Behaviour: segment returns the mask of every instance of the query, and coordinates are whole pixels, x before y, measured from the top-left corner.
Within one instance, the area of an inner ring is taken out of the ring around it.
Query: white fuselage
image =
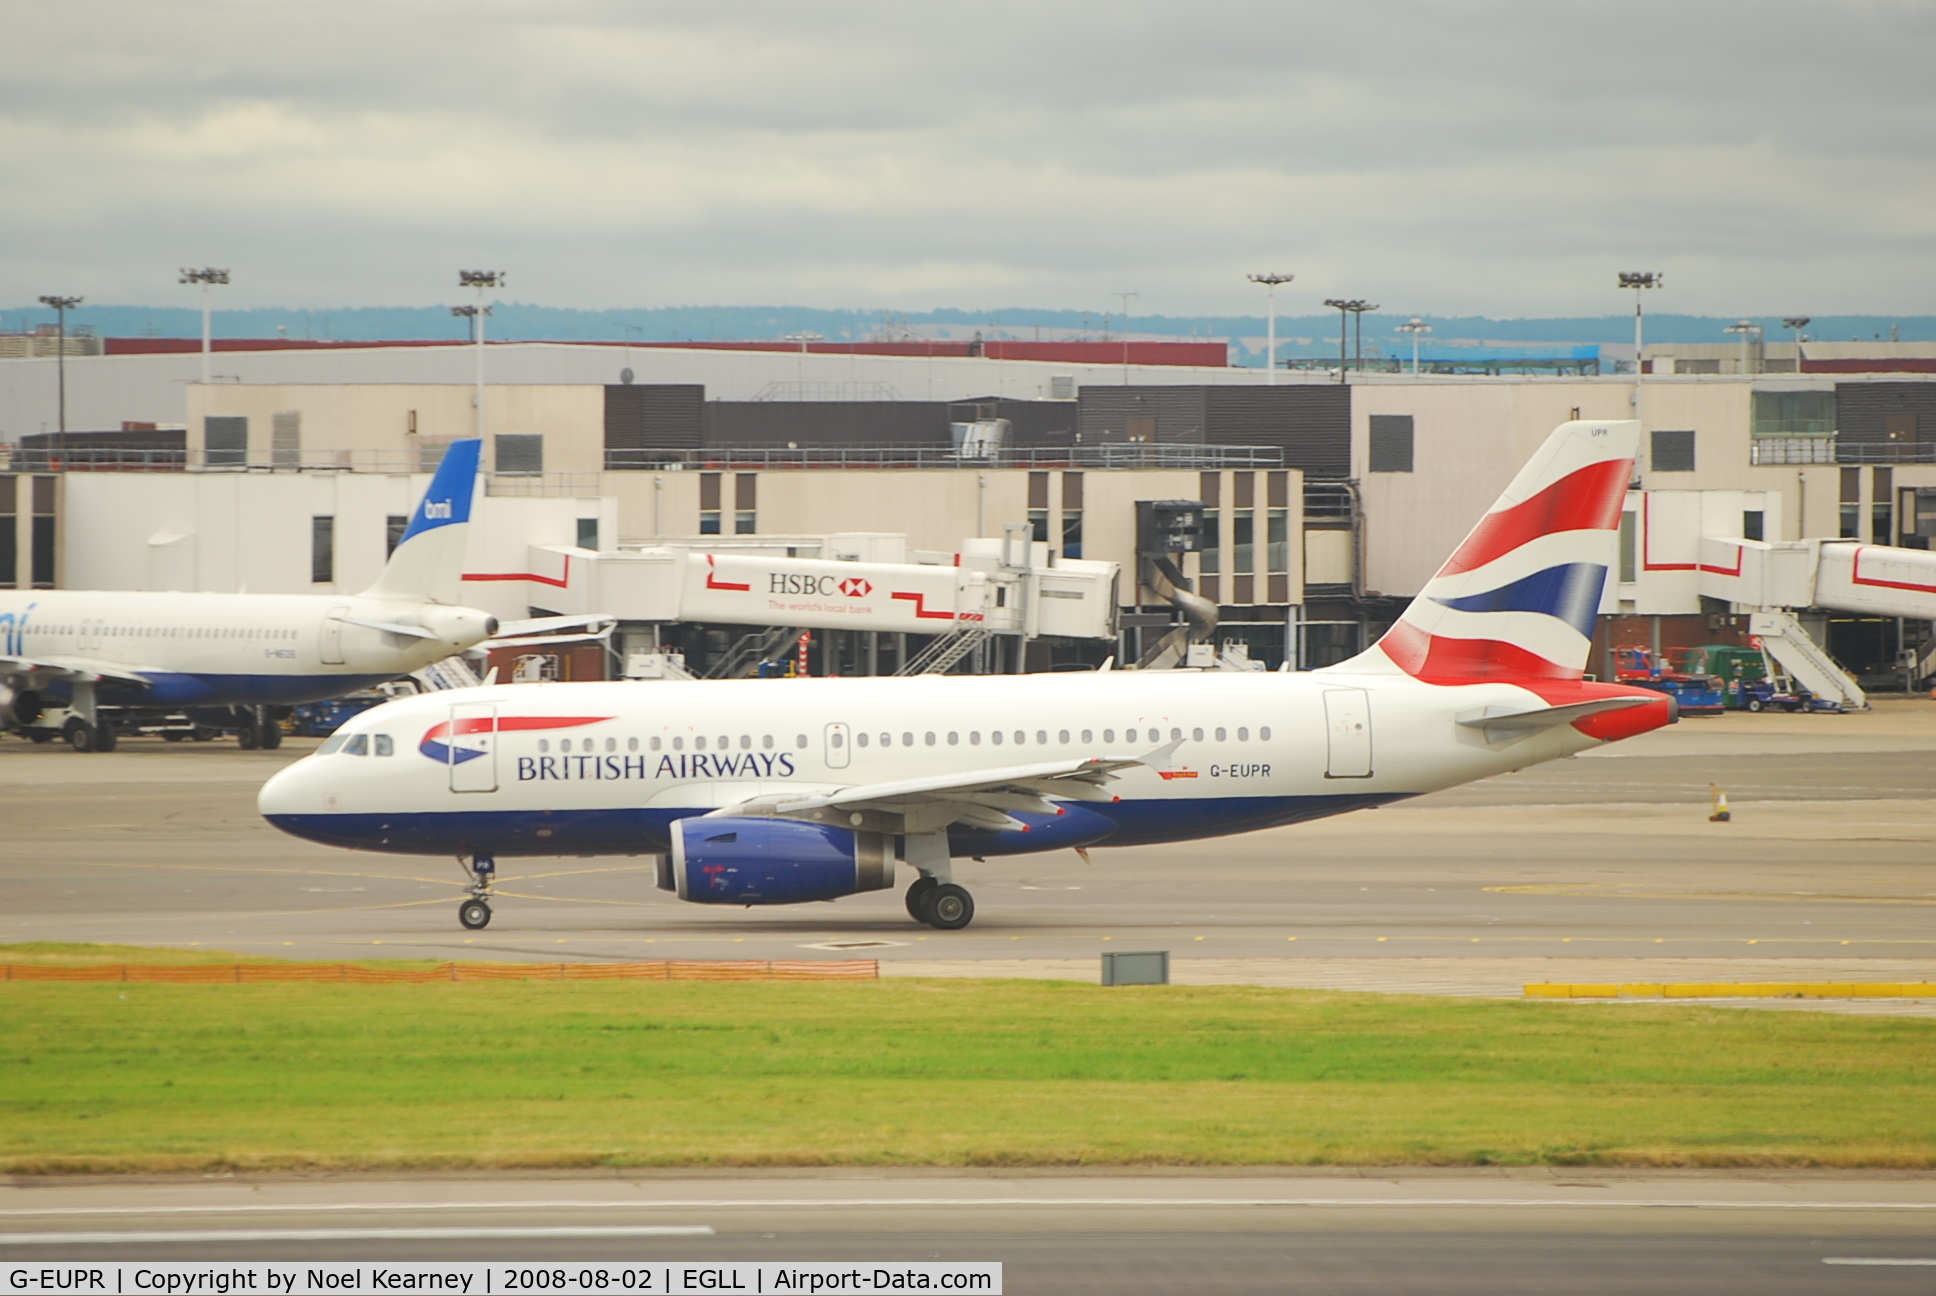
[[[487,614],[475,610],[406,600],[340,596],[47,590],[0,592],[0,656],[98,675],[101,700],[140,706],[288,704],[327,698],[416,670],[475,644],[486,636]],[[411,626],[430,633],[428,638],[373,626]]]
[[[1329,671],[1304,674],[1134,673],[737,682],[566,684],[495,687],[398,700],[357,716],[338,733],[345,740],[280,772],[259,795],[260,811],[286,831],[343,846],[414,853],[641,854],[664,850],[670,821],[752,801],[1070,759],[1136,759],[1174,742],[1165,759],[1120,770],[1105,789],[1115,800],[1089,801],[1080,810],[1109,820],[1104,836],[1076,842],[1051,822],[1016,831],[957,834],[957,854],[985,854],[1208,837],[1319,817],[1444,788],[1600,745],[1566,723],[1504,740],[1457,722],[1488,709],[1521,713],[1547,705],[1529,689],[1501,682],[1442,687],[1394,673],[1349,675]]]

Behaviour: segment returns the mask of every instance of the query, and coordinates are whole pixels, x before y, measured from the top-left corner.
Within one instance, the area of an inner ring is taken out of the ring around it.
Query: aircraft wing
[[[1117,778],[1117,771],[1141,766],[1164,771],[1180,743],[1173,742],[1140,756],[1076,758],[855,786],[821,794],[759,798],[759,807],[778,817],[819,819],[858,814],[871,818],[882,816],[901,820],[896,832],[917,833],[941,831],[954,822],[992,830],[1023,828],[1015,813],[1056,814],[1055,800],[1110,802],[1113,796],[1104,787]],[[741,806],[716,813],[745,813],[751,806]]]
[[[123,665],[97,661],[79,657],[61,656],[38,658],[9,656],[0,658],[0,676],[38,675],[61,679],[77,679],[89,681],[111,679],[146,685],[153,683],[149,678]]]

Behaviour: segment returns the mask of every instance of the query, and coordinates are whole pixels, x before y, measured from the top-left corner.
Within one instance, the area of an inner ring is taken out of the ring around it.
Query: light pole
[[[1761,334],[1761,326],[1747,319],[1743,319],[1723,329],[1726,334],[1739,334],[1741,342],[1740,372],[1746,375],[1749,371],[1750,347],[1751,339]]]
[[[1119,298],[1122,304],[1121,319],[1123,330],[1123,385],[1129,385],[1129,339],[1128,335],[1129,301],[1140,296],[1139,292],[1118,292],[1110,294]]]
[[[1803,316],[1783,317],[1782,326],[1792,331],[1794,335],[1795,357],[1795,372],[1799,375],[1802,371],[1802,352],[1801,347],[1804,340],[1801,330],[1811,322],[1811,317]]]
[[[44,295],[39,297],[39,302],[57,311],[57,348],[58,452],[64,461],[66,448],[65,439],[66,429],[64,369],[65,349],[65,311],[79,306],[84,299],[79,296]]]
[[[1412,343],[1412,374],[1415,378],[1419,373],[1419,334],[1432,332],[1432,328],[1417,317],[1413,317],[1408,323],[1397,326],[1399,332],[1411,334]]]
[[[799,358],[796,363],[796,387],[800,390],[796,392],[795,399],[804,401],[807,397],[804,376],[804,361],[811,343],[822,340],[824,336],[812,331],[802,331],[784,335],[783,340],[798,342],[799,346]]]
[[[212,347],[211,306],[209,290],[212,285],[228,285],[230,281],[230,270],[223,268],[181,268],[179,282],[183,284],[200,284],[202,291],[202,359],[201,381],[205,386],[211,382],[211,357]]]
[[[485,320],[492,309],[484,304],[484,291],[488,288],[498,288],[508,281],[507,273],[500,271],[481,271],[459,270],[460,287],[476,289],[478,302],[472,308],[452,308],[454,315],[470,316],[473,320],[476,349],[475,404],[476,434],[481,443],[485,430],[485,352]]]
[[[1276,369],[1276,327],[1275,288],[1280,284],[1291,282],[1294,278],[1294,274],[1282,274],[1273,272],[1264,274],[1250,274],[1246,277],[1252,282],[1267,286],[1268,310],[1266,367],[1267,371],[1267,384],[1274,385]]]
[[[1642,357],[1643,335],[1642,312],[1642,293],[1646,290],[1664,287],[1664,274],[1657,272],[1618,272],[1618,286],[1623,289],[1633,289],[1636,294],[1635,323],[1635,358],[1634,409],[1636,422],[1642,421]]]
[[[1346,354],[1346,325],[1348,319],[1356,317],[1357,361],[1354,367],[1362,369],[1362,313],[1379,309],[1378,305],[1359,299],[1327,299],[1324,304],[1341,311],[1340,358],[1340,383],[1345,382]]]

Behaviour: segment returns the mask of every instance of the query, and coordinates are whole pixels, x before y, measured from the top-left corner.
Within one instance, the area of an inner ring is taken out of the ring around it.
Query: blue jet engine
[[[671,826],[671,857],[662,861],[658,885],[693,903],[769,905],[831,900],[856,893],[891,888],[894,884],[894,843],[891,835],[781,818],[697,816],[676,820]]]

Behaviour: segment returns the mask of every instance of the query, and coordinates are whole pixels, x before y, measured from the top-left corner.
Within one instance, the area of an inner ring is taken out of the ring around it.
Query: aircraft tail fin
[[[412,599],[450,605],[459,604],[467,533],[476,485],[482,441],[472,438],[452,441],[377,582],[361,595],[377,599]]]
[[[1454,683],[1523,679],[1578,680],[1583,676],[1608,571],[1616,557],[1619,519],[1640,437],[1636,421],[1572,421],[1558,427],[1388,632],[1371,648],[1337,670],[1396,670],[1431,682]]]

